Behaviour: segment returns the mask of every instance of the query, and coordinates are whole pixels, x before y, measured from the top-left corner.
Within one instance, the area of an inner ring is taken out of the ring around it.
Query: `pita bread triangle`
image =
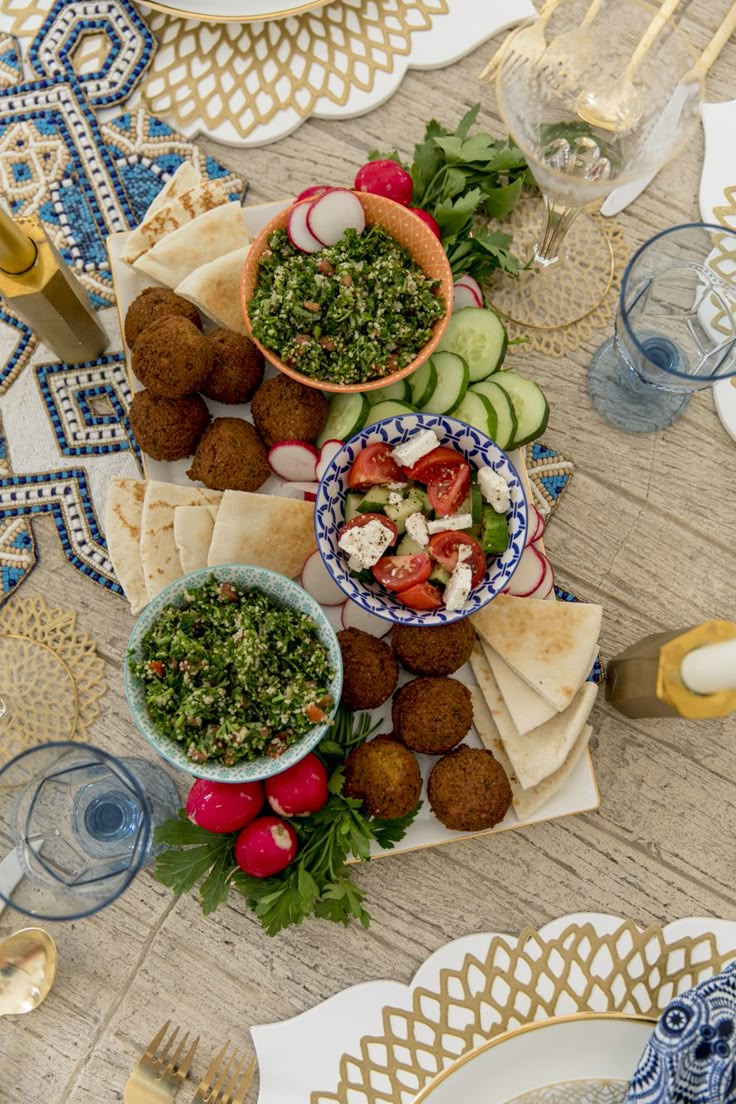
[[[132,613],[137,614],[145,607],[149,599],[144,579],[140,556],[140,540],[142,515],[146,484],[144,480],[120,478],[112,481],[108,491],[105,516],[105,533],[109,554],[118,580],[130,604]]]
[[[316,548],[314,529],[314,503],[265,494],[226,490],[223,495],[215,522],[208,558],[208,566],[229,563],[240,563],[264,567],[292,578],[300,572],[306,559]]]
[[[134,267],[168,287],[174,288],[188,277],[191,273],[239,247],[246,247],[248,240],[248,234],[245,224],[243,210],[239,202],[227,202],[213,207],[164,236],[146,252],[136,260]],[[240,295],[240,273],[234,290]]]
[[[211,505],[193,506],[175,506],[174,511],[174,539],[179,557],[182,573],[187,574],[193,571],[207,566],[207,559],[218,507]]]
[[[516,674],[559,712],[567,707],[590,671],[589,656],[600,634],[602,619],[602,607],[598,605],[560,601],[548,601],[501,595],[471,618],[474,628]]]
[[[512,724],[517,732],[525,733],[537,728],[556,715],[557,710],[513,671],[486,642],[482,640],[481,644],[499,689]]]
[[[143,222],[151,215],[170,200],[184,193],[197,185],[201,179],[196,169],[187,161],[183,161],[152,201],[145,213]]]
[[[249,246],[243,246],[199,267],[189,274],[175,289],[176,294],[190,300],[197,308],[224,327],[244,335],[248,334],[242,311],[240,289],[243,268]]]
[[[230,185],[223,182],[206,180],[198,183],[188,190],[170,198],[150,214],[129,234],[121,255],[122,260],[131,264],[163,237],[205,212],[227,201]]]
[[[181,565],[174,535],[174,511],[177,506],[206,505],[217,505],[222,497],[221,493],[191,485],[185,486],[154,481],[149,481],[146,488],[141,521],[140,557],[149,600],[181,576]]]

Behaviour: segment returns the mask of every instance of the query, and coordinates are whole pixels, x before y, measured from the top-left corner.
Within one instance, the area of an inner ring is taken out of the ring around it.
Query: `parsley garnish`
[[[522,153],[511,140],[499,140],[486,133],[468,135],[481,107],[476,103],[464,116],[453,133],[434,120],[427,125],[423,141],[415,147],[413,163],[408,168],[413,180],[413,204],[431,213],[440,226],[443,243],[455,278],[468,272],[482,284],[498,269],[512,276],[518,275],[519,262],[510,249],[511,236],[498,230],[488,231],[482,223],[487,219],[502,219],[515,206],[525,183],[531,183],[532,179]],[[395,151],[387,154],[373,151],[369,159],[390,158],[401,164],[400,155]]]
[[[156,832],[156,841],[167,846],[157,858],[153,875],[179,895],[189,892],[199,883],[200,904],[206,916],[226,901],[231,888],[242,894],[269,936],[290,925],[298,924],[311,915],[347,925],[354,918],[367,928],[371,919],[364,905],[364,891],[354,884],[348,859],[368,860],[372,841],[389,850],[404,837],[420,808],[420,804],[405,817],[386,821],[364,815],[359,800],[343,796],[344,763],[352,749],[360,745],[375,731],[368,714],[354,715],[340,708],[329,736],[321,742],[318,751],[328,770],[330,798],[322,810],[307,817],[290,819],[300,841],[296,861],[279,875],[266,879],[251,878],[238,868],[233,856],[237,834],[216,835],[190,823],[182,809],[178,819],[168,819]]]

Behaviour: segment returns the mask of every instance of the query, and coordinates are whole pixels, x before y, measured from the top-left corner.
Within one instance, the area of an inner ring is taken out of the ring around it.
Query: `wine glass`
[[[736,376],[736,232],[714,224],[692,223],[666,229],[645,242],[629,261],[622,280],[614,337],[598,349],[588,371],[588,388],[594,406],[611,425],[632,432],[650,432],[668,425],[680,415],[694,391],[708,387],[719,379]]]
[[[128,886],[142,867],[155,858],[154,828],[176,812],[180,803],[174,783],[159,766],[139,758],[119,759],[91,745],[61,741],[39,745],[18,755],[0,770],[0,857],[15,851],[22,874],[16,886],[0,889],[0,898],[24,914],[45,920],[77,919],[95,913],[116,899]]]
[[[595,0],[561,0],[546,23],[546,46],[541,52],[515,49],[516,36],[511,37],[500,62],[496,85],[499,110],[510,134],[524,154],[545,201],[525,243],[514,239],[514,248],[528,264],[517,281],[500,280],[489,289],[493,305],[509,319],[525,325],[558,328],[588,315],[603,299],[613,279],[613,256],[604,232],[589,219],[579,218],[585,206],[602,200],[619,185],[657,171],[685,143],[698,119],[702,87],[691,49],[669,20],[641,0],[620,0],[600,6]]]

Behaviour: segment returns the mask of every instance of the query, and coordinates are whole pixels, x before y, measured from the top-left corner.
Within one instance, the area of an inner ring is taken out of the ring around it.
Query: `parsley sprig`
[[[453,133],[434,120],[428,122],[422,142],[415,146],[413,162],[408,168],[413,180],[413,204],[431,213],[440,226],[442,240],[455,278],[467,272],[483,284],[498,268],[512,276],[518,275],[519,262],[510,249],[511,236],[499,230],[489,231],[484,224],[487,219],[501,219],[513,209],[525,184],[533,182],[521,150],[510,140],[499,140],[484,132],[468,137],[480,109],[478,102],[465,114]],[[389,158],[402,163],[398,152],[382,153],[375,151],[369,155],[371,159]]]
[[[252,878],[238,868],[233,855],[237,834],[216,835],[190,823],[182,809],[177,819],[169,819],[156,831],[156,840],[167,847],[157,858],[153,875],[178,895],[190,892],[198,883],[201,907],[207,916],[227,900],[231,889],[241,894],[260,921],[266,933],[272,936],[289,925],[298,924],[311,915],[347,925],[354,918],[367,928],[371,918],[364,905],[365,892],[353,882],[348,859],[368,860],[372,841],[389,850],[402,839],[420,809],[419,805],[404,818],[383,821],[365,815],[358,800],[343,796],[345,762],[351,750],[364,742],[375,730],[368,714],[354,715],[341,708],[329,737],[322,741],[317,751],[328,769],[329,800],[319,813],[289,820],[297,834],[299,847],[295,862],[278,876],[265,879]]]

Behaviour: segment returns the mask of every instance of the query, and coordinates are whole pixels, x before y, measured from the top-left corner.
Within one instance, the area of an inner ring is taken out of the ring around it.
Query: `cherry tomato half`
[[[482,580],[486,571],[486,560],[480,544],[475,538],[468,534],[457,531],[443,531],[432,536],[429,543],[429,553],[446,570],[452,574],[458,562],[458,551],[461,546],[470,549],[470,555],[463,562],[467,563],[471,570],[471,585],[475,588]]]
[[[398,531],[396,526],[392,521],[382,514],[374,513],[365,513],[358,515],[344,525],[341,529],[338,536],[338,541],[344,533],[352,528],[362,527],[372,521],[378,521],[390,531],[392,535],[392,545],[398,538]]]
[[[431,573],[432,563],[429,555],[424,552],[411,555],[382,557],[371,569],[374,576],[379,583],[387,589],[394,592],[400,592],[414,587],[425,582]]]
[[[373,485],[392,482],[404,482],[404,476],[391,455],[392,447],[383,441],[366,446],[354,462],[348,476],[348,488],[353,489],[366,489]]]
[[[432,476],[432,469],[452,468],[463,465],[467,467],[467,461],[453,449],[447,446],[438,446],[417,461],[410,469],[406,469],[406,474],[413,480],[426,483]]]
[[[470,470],[467,466],[441,469],[427,484],[427,495],[431,506],[439,517],[444,517],[456,512],[466,498],[470,485]]]
[[[444,602],[439,588],[428,582],[424,582],[396,594],[396,599],[408,607],[420,611],[428,611],[438,609]]]

